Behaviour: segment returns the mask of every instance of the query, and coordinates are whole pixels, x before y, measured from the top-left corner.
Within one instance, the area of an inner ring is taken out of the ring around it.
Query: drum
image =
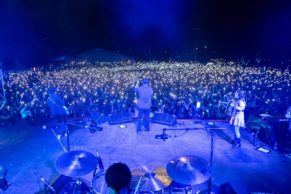
[[[84,181],[80,180],[74,180],[67,182],[59,187],[57,190],[57,193],[62,194],[69,194],[67,193],[74,194],[79,194],[90,193],[90,188]]]

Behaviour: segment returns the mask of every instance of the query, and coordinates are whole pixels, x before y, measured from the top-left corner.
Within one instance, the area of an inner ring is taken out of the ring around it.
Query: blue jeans
[[[149,119],[150,113],[150,109],[138,109],[138,117],[137,128],[137,132],[141,130],[142,125],[143,125],[145,130],[149,131],[149,125],[150,121]]]

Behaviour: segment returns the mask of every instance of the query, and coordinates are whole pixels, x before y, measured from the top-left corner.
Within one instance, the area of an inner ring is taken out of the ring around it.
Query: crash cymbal
[[[59,156],[56,161],[56,168],[59,173],[66,176],[75,177],[87,174],[95,169],[98,162],[98,160],[92,153],[80,150],[75,150],[77,151],[73,151],[67,152]]]
[[[132,171],[132,180],[130,185],[133,190],[135,190],[138,185],[138,188],[137,188],[139,192],[152,192],[159,191],[167,187],[171,184],[172,180],[167,174],[166,169],[163,167],[154,167],[142,166],[133,170]]]
[[[177,157],[169,161],[167,165],[167,172],[170,177],[175,181],[182,184],[189,185],[193,185],[200,184],[206,181],[210,178],[210,170],[208,166],[208,162],[202,158],[196,156],[192,156],[188,155],[189,156]]]

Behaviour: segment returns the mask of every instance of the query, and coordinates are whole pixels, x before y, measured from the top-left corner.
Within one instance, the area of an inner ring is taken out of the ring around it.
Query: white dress
[[[246,106],[246,102],[243,100],[239,100],[235,108],[235,112],[231,118],[230,120],[230,124],[236,126],[241,127],[245,127],[244,112]]]

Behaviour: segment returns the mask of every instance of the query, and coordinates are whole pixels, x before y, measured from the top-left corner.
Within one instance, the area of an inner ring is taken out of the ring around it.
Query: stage
[[[273,150],[269,153],[264,153],[255,149],[256,147],[252,144],[253,138],[247,130],[242,130],[242,149],[233,149],[230,142],[233,135],[228,123],[221,121],[214,121],[215,126],[208,127],[206,120],[195,124],[192,120],[178,120],[178,124],[175,128],[159,124],[151,123],[151,129],[148,133],[144,131],[136,135],[135,122],[125,124],[126,128],[122,128],[118,125],[101,124],[103,130],[92,133],[82,122],[83,127],[72,127],[72,131],[70,135],[70,144],[71,150],[82,150],[90,152],[94,154],[98,151],[103,162],[105,169],[109,167],[112,163],[122,162],[127,164],[131,170],[135,169],[143,165],[155,167],[165,167],[170,160],[176,157],[188,155],[194,155],[203,158],[209,162],[210,161],[211,135],[209,128],[213,128],[214,134],[214,146],[213,165],[211,171],[211,177],[214,185],[218,186],[225,183],[229,183],[237,193],[254,193],[258,192],[271,193],[288,193],[291,189],[289,178],[291,174],[291,164],[290,159],[286,158],[283,154]],[[39,193],[44,186],[39,180],[40,176],[52,183],[60,176],[55,166],[56,159],[65,152],[64,151],[50,129],[52,123],[44,123],[36,125],[30,125],[21,120],[19,123],[13,126],[3,127],[0,128],[0,153],[1,155],[0,164],[8,169],[7,180],[11,185],[4,194],[24,194]],[[174,128],[178,129],[187,128],[196,130],[188,130],[166,131],[167,134],[173,137],[165,140],[156,139],[154,135],[161,135],[164,128]],[[86,175],[81,177],[90,184],[93,172],[91,172]],[[207,183],[199,187],[200,190],[207,188]],[[66,146],[66,139],[62,136],[61,140]]]

